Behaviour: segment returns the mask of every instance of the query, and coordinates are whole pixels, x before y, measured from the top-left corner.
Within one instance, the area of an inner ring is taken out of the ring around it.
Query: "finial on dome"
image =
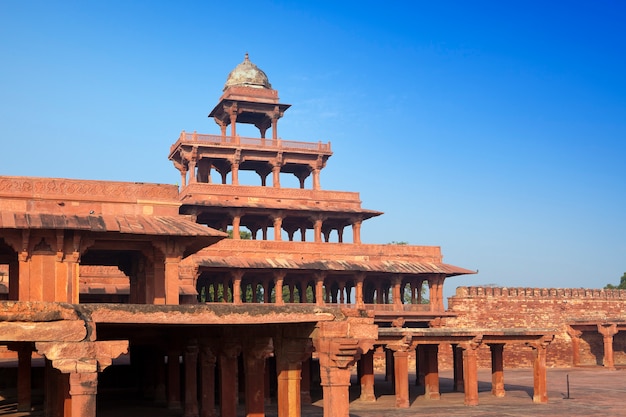
[[[247,62],[245,61],[249,62],[249,55],[247,51],[245,54],[244,62]]]

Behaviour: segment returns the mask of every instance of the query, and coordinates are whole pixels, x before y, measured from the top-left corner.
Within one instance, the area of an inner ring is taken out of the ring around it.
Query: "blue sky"
[[[386,213],[362,225],[365,243],[403,242],[441,246],[446,262],[479,271],[478,275],[449,279],[446,296],[458,285],[490,284],[531,287],[598,287],[617,282],[626,269],[626,28],[626,3],[619,1],[553,1],[392,2],[282,1],[197,2],[121,1],[34,1],[0,0],[0,174],[169,183],[181,181],[166,155],[181,130],[216,133],[220,130],[206,116],[217,102],[227,75],[249,51],[250,59],[267,73],[282,102],[293,104],[278,125],[282,139],[332,142],[334,154],[322,172],[322,188],[360,192],[364,207]]]

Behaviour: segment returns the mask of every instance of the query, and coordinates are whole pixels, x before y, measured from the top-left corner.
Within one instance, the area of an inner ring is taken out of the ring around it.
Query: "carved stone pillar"
[[[363,290],[364,280],[366,275],[362,272],[355,274],[356,287],[355,290],[355,301],[357,308],[365,308]]]
[[[69,397],[65,404],[66,417],[96,417],[97,375],[112,363],[113,359],[128,351],[128,341],[96,341],[94,342],[37,342],[35,346],[38,352],[46,357],[53,367],[65,374],[69,374]]]
[[[338,338],[324,338],[314,340],[316,350],[318,353],[321,371],[320,373],[323,392],[323,403],[324,417],[349,417],[349,391],[351,371],[352,366],[360,356],[362,352],[370,349],[373,341],[367,341],[365,347],[359,340]]]
[[[401,293],[402,275],[397,275],[393,277],[392,288],[392,301],[394,306],[394,310],[402,310],[402,297]]]
[[[96,416],[96,400],[98,376],[98,372],[85,372],[81,373],[75,372],[71,372],[69,376],[70,389],[69,392],[71,399],[71,417],[85,417]]]
[[[503,360],[503,354],[504,344],[490,344],[489,346],[491,351],[492,369],[492,394],[497,397],[504,397],[505,395]]]
[[[476,338],[470,342],[465,342],[458,344],[459,348],[463,349],[463,369],[464,389],[465,395],[464,404],[468,406],[473,406],[478,405],[478,381],[477,350],[481,343],[481,338]]]
[[[281,215],[276,215],[273,220],[274,236],[274,240],[277,241],[281,241],[282,239],[282,223],[283,219]]]
[[[32,403],[31,371],[32,359],[32,343],[20,343],[17,348],[18,358],[18,369],[17,394],[18,396],[17,411],[30,411]]]
[[[453,358],[453,391],[458,392],[464,391],[465,387],[464,383],[463,368],[463,349],[459,348],[457,344],[452,344]]]
[[[276,188],[280,188],[280,174],[281,166],[282,165],[278,164],[272,167],[272,173],[273,187]]]
[[[362,220],[358,219],[360,220],[354,220],[352,224],[353,238],[353,244],[361,244],[361,230]]]
[[[242,304],[242,297],[241,286],[242,278],[244,274],[244,270],[235,270],[230,272],[233,287],[232,294],[233,300],[233,304],[237,305]]]
[[[440,399],[438,364],[438,345],[423,345],[422,348],[424,352],[425,360],[424,380],[425,390],[425,398],[432,400],[436,400]]]
[[[387,346],[393,351],[395,401],[395,406],[398,408],[409,408],[409,389],[408,366],[408,355],[410,344],[405,341],[405,343],[393,344]]]
[[[170,410],[177,410],[181,409],[180,386],[180,354],[178,350],[170,350],[168,353],[167,380],[168,378],[167,391],[167,405]]]
[[[274,283],[275,305],[284,305],[283,294],[283,290],[284,278],[286,275],[286,271],[274,271],[273,276],[274,274]]]
[[[280,337],[275,340],[276,350],[275,354],[276,358],[278,383],[278,417],[282,417],[299,416],[301,412],[301,377],[302,361],[309,357],[312,347],[310,339],[306,338],[299,338],[295,337],[291,338]]]
[[[233,221],[232,219],[232,238],[235,240],[240,240],[241,238],[240,231],[241,213],[238,211],[232,214]]]
[[[215,377],[216,357],[208,344],[202,342],[200,353],[201,391],[200,416],[203,417],[216,417],[215,402]]]
[[[266,360],[273,352],[273,345],[271,337],[256,337],[244,345],[245,388],[245,399],[246,417],[263,417],[265,414],[264,410],[265,390],[265,366]]]
[[[314,223],[314,242],[319,243],[323,242],[322,241],[322,233],[323,219],[320,217],[316,217],[313,219]]]
[[[361,369],[360,382],[361,390],[360,399],[363,401],[372,402],[376,401],[374,386],[375,387],[374,358],[374,351],[370,349],[367,353],[363,353],[360,360],[361,364]]]
[[[570,326],[567,326],[567,332],[571,339],[572,345],[572,366],[576,367],[580,365],[580,342],[582,334],[582,331],[574,329]]]
[[[319,190],[320,188],[320,169],[316,168],[313,168],[312,173],[312,189],[315,190]]]
[[[315,274],[315,299],[316,305],[321,306],[325,305],[324,294],[324,282],[327,275],[325,272],[319,272]]]
[[[220,417],[236,417],[238,397],[238,356],[241,350],[240,346],[237,343],[226,341],[222,347],[219,355],[220,373]]]
[[[185,373],[185,386],[184,409],[184,417],[199,417],[198,398],[197,387],[198,389],[197,378],[197,363],[199,347],[196,340],[191,340],[185,349],[184,359]]]
[[[608,369],[615,370],[614,361],[613,336],[618,333],[617,326],[614,322],[609,324],[597,324],[598,331],[603,337],[604,354],[603,357],[603,366]]]
[[[526,344],[534,350],[533,372],[534,382],[533,402],[538,403],[548,403],[547,388],[547,382],[546,359],[547,349],[554,336],[544,336],[539,341]]]

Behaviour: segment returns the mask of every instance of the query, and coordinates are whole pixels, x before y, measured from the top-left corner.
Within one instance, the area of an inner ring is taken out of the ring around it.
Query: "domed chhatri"
[[[224,87],[224,91],[230,87],[235,86],[244,86],[246,87],[272,89],[271,85],[266,74],[253,63],[249,59],[248,52],[245,55],[244,61],[232,70],[228,76],[226,83]]]

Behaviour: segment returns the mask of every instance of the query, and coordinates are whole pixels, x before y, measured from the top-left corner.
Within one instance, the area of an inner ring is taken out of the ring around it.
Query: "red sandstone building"
[[[44,410],[47,416],[95,417],[98,393],[112,386],[135,391],[157,404],[180,410],[185,417],[236,416],[239,402],[245,405],[246,416],[264,416],[266,401],[276,401],[279,417],[299,416],[302,402],[310,401],[311,383],[321,385],[325,416],[349,416],[348,392],[355,363],[362,401],[375,401],[374,354],[385,356],[388,377],[394,381],[397,408],[409,406],[409,374],[414,371],[427,399],[439,399],[439,367],[454,368],[455,389],[465,392],[466,405],[478,405],[477,366],[491,366],[493,395],[504,396],[504,365],[533,367],[535,402],[547,402],[546,365],[567,366],[588,363],[601,345],[604,366],[614,367],[614,348],[624,315],[622,292],[545,292],[528,289],[460,289],[444,310],[443,285],[446,278],[474,272],[443,263],[439,247],[362,244],[361,223],[383,213],[362,208],[358,193],[322,189],[322,171],[332,153],[330,143],[281,140],[277,124],[291,105],[281,103],[265,74],[247,58],[228,75],[222,96],[209,115],[221,129],[217,135],[182,132],[168,156],[180,173],[181,186],[29,177],[0,177],[0,277],[5,301],[0,303],[0,341],[19,358],[15,381],[19,410],[28,411],[33,405],[34,375],[43,375]],[[257,139],[238,136],[236,124],[252,124],[260,130]],[[258,184],[240,184],[238,173],[248,171],[258,174]],[[280,187],[285,174],[297,177],[300,188]],[[574,307],[580,298],[593,308],[583,315]],[[43,369],[33,368],[33,358],[45,360]],[[242,231],[249,231],[251,239],[240,239]],[[535,308],[552,320],[539,319]]]

